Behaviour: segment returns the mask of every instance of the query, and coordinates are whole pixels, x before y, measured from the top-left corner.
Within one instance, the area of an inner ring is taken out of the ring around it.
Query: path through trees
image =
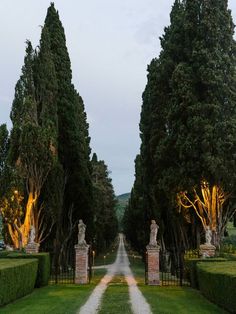
[[[143,313],[148,314],[152,312],[149,305],[146,301],[141,292],[137,287],[137,283],[135,279],[129,266],[129,262],[127,254],[124,246],[123,235],[119,234],[120,241],[116,259],[115,263],[110,266],[107,273],[96,287],[85,304],[78,312],[78,314],[94,314],[98,312],[100,308],[102,301],[102,297],[108,285],[111,281],[115,275],[121,275],[125,276],[125,279],[129,287],[129,295],[131,303],[132,310],[134,314]]]

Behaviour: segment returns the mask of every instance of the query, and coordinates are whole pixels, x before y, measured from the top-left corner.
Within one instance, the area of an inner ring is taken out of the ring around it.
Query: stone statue
[[[206,243],[204,244],[211,245],[212,236],[212,232],[209,226],[206,226],[205,231],[205,239]]]
[[[79,220],[78,229],[78,245],[85,245],[87,244],[85,239],[85,235],[86,225],[84,224],[82,219]]]
[[[35,236],[36,232],[35,231],[35,227],[32,225],[30,228],[29,242],[27,243],[35,243]]]
[[[13,247],[7,244],[5,247],[6,249],[6,251],[13,251],[14,250]]]
[[[150,240],[149,245],[152,246],[157,246],[157,235],[159,227],[156,223],[156,221],[154,220],[151,221],[150,232]]]

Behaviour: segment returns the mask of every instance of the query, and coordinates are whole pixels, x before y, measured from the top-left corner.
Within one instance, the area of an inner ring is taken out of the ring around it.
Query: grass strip
[[[200,292],[191,288],[185,287],[165,287],[143,286],[139,286],[140,289],[147,301],[150,305],[153,313],[160,314],[187,314],[191,313],[198,314],[226,314],[227,312],[210,302],[202,296]]]
[[[115,276],[111,282],[110,282],[106,291],[103,296],[101,306],[101,310],[100,308],[99,314],[120,314],[118,313],[132,314],[129,298],[128,286],[127,285],[125,281],[124,276]]]

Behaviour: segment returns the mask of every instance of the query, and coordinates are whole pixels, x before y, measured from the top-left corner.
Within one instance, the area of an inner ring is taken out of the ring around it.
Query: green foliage
[[[82,218],[87,226],[87,234],[90,241],[93,235],[92,186],[91,179],[91,170],[89,154],[90,154],[88,126],[84,105],[82,99],[75,89],[72,83],[72,74],[70,60],[67,48],[64,30],[57,11],[52,3],[48,10],[44,27],[47,31],[44,37],[50,38],[50,55],[54,64],[57,86],[57,92],[56,99],[58,123],[58,156],[61,170],[60,175],[62,179],[58,180],[62,183],[59,188],[58,195],[62,195],[57,215],[58,218],[56,224],[57,228],[56,233],[57,242],[62,243],[65,238],[69,237],[73,243],[76,237],[76,233],[73,227],[69,222],[69,217],[72,213],[72,219],[75,224]],[[51,175],[52,181],[57,179],[54,171]],[[49,189],[45,189],[46,194]],[[47,195],[43,196],[48,199]],[[41,39],[43,41],[43,35]]]
[[[35,285],[36,288],[42,287],[48,285],[49,280],[50,276],[50,258],[49,253],[26,254],[23,253],[9,253],[7,256],[7,258],[16,259],[38,259],[38,267],[36,280]]]
[[[19,230],[15,224],[17,216],[18,228],[24,221],[25,217],[29,216],[26,212],[27,197],[29,192],[35,197],[33,211],[30,215],[30,222],[36,227],[36,240],[46,246],[51,246],[56,237],[57,251],[61,250],[60,245],[67,251],[69,239],[72,247],[76,238],[75,225],[81,217],[87,225],[87,233],[90,241],[93,236],[93,220],[92,204],[93,200],[92,191],[90,153],[90,140],[87,119],[82,98],[75,89],[72,83],[72,74],[70,60],[66,45],[65,33],[57,11],[52,3],[48,9],[44,25],[42,29],[39,47],[35,51],[27,40],[26,53],[21,75],[16,85],[15,96],[12,107],[11,116],[13,126],[10,137],[10,146],[8,156],[8,161],[10,173],[7,177],[18,178],[7,180],[7,188],[8,194],[4,195],[10,207],[15,208],[12,214],[10,210],[5,210],[8,223],[14,221],[12,228]],[[12,193],[16,188],[24,198],[18,207],[10,206]],[[3,125],[0,130],[0,142],[6,136]],[[0,143],[3,151],[6,143]]]
[[[114,285],[112,285],[112,281],[109,285],[104,294],[102,303],[100,309],[99,313],[101,314],[105,314],[109,313],[110,314],[123,313],[130,314],[134,312],[131,309],[131,304],[129,298],[129,293],[127,284],[119,285],[117,284],[117,279],[119,278],[115,278],[114,283],[115,281]]]
[[[33,291],[35,283],[38,265],[38,261],[35,259],[28,261],[21,259],[11,259],[13,260],[5,259],[0,259],[0,306],[4,305],[26,295]]]
[[[9,251],[7,251],[3,250],[5,251],[0,251],[0,258],[5,258],[9,255]]]
[[[147,83],[143,96],[143,101],[140,124],[141,138],[140,156],[136,160],[136,176],[129,207],[125,215],[127,236],[139,251],[138,245],[144,247],[147,242],[149,230],[146,226],[150,224],[150,219],[156,219],[160,226],[159,235],[164,249],[170,247],[197,247],[200,242],[201,225],[199,219],[190,205],[186,209],[178,205],[176,195],[182,191],[188,191],[189,198],[193,200],[195,205],[201,207],[193,196],[195,192],[200,194],[201,184],[205,179],[211,188],[214,184],[220,187],[227,193],[232,193],[236,184],[236,164],[235,160],[236,146],[236,114],[235,71],[236,60],[235,56],[236,46],[233,38],[234,30],[231,14],[227,7],[227,2],[219,0],[211,3],[202,1],[181,1],[175,0],[170,17],[171,23],[160,40],[162,49],[159,58],[153,59],[148,67]],[[232,210],[234,201],[230,199],[219,211],[224,214],[216,232],[220,237],[223,233],[225,226],[222,221],[228,221],[228,213]],[[138,221],[142,221],[143,229]],[[211,220],[207,217],[207,224]],[[135,220],[135,227],[131,222]]]
[[[205,299],[199,291],[186,287],[166,286],[158,287],[154,287],[146,285],[144,283],[145,266],[140,258],[133,258],[131,254],[129,257],[131,269],[142,293],[149,304],[153,313],[161,313],[165,314],[180,313],[194,313],[199,314],[197,313],[221,314],[226,313],[225,311]]]
[[[101,279],[105,274],[105,270],[96,270],[90,285],[76,285],[72,284],[60,285],[51,285],[44,287],[40,289],[36,289],[26,298],[22,298],[0,309],[0,313],[5,314],[16,314],[20,313],[25,314],[32,313],[43,314],[47,313],[54,314],[74,314],[84,304],[95,287]]]
[[[129,201],[130,195],[130,193],[125,193],[127,194],[123,194],[116,197],[117,201],[116,210],[116,214],[118,221],[120,231],[121,230],[123,230],[123,219],[126,207],[127,207]]]
[[[224,258],[221,257],[217,258],[211,258],[201,259],[197,258],[187,259],[185,261],[185,267],[186,275],[190,281],[191,287],[197,289],[199,289],[199,282],[197,272],[197,267],[198,263],[205,263],[205,262],[209,263],[214,262],[223,262],[227,261],[227,258]]]
[[[236,301],[235,297],[236,283],[236,275],[235,277],[236,269],[236,261],[227,261],[229,262],[217,263],[199,263],[197,266],[197,271],[200,290],[208,299],[229,311],[229,312],[234,313],[236,312]]]
[[[109,172],[106,165],[105,165],[104,161],[98,161],[96,154],[94,154],[92,160],[92,180],[93,184],[94,206],[94,218],[95,232],[94,243],[96,248],[99,252],[108,248],[114,239],[117,234],[118,228],[118,223],[116,215],[116,200],[111,180],[109,177]]]

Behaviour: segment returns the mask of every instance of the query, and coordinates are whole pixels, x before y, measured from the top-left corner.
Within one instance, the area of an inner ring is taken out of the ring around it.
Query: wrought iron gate
[[[189,278],[188,278],[186,269],[185,260],[185,252],[183,251],[170,250],[168,251],[160,251],[159,260],[160,277],[160,281],[162,286],[190,286]],[[145,261],[145,282],[147,285],[147,274],[148,270],[147,259],[147,254],[146,252]]]
[[[51,273],[50,278],[50,284],[73,284],[75,280],[75,251],[73,247],[72,249],[68,251],[65,255],[60,255],[54,252],[52,253],[50,252],[51,267],[50,268]],[[90,283],[92,276],[92,264],[93,262],[92,249],[90,245],[88,252],[88,277],[89,283]]]

